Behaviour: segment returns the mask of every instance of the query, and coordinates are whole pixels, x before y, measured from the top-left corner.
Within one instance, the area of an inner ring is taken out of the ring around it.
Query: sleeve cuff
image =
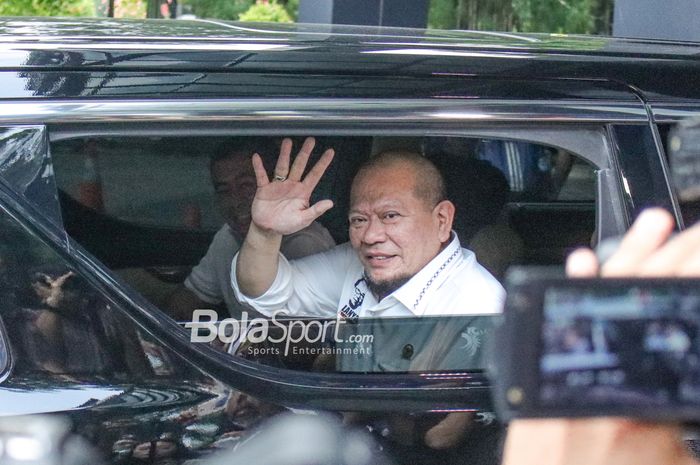
[[[240,291],[237,283],[236,276],[238,254],[237,252],[232,261],[231,270],[231,283],[236,299],[240,302],[249,305],[261,313],[267,316],[271,316],[274,311],[285,309],[289,300],[293,293],[291,265],[281,252],[278,254],[278,267],[276,276],[270,287],[261,295],[255,298],[248,297]]]

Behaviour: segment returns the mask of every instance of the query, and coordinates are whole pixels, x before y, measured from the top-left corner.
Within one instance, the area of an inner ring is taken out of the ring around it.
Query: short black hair
[[[211,157],[209,166],[211,170],[215,164],[223,160],[238,157],[246,157],[249,159],[256,153],[260,154],[265,165],[266,154],[272,153],[272,145],[266,138],[246,137],[240,137],[238,138],[227,138],[218,145]]]

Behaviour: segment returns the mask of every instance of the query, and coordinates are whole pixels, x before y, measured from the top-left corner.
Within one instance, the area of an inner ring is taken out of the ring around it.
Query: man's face
[[[450,202],[444,201],[435,206],[415,195],[416,174],[412,165],[396,162],[385,167],[373,168],[360,174],[353,183],[349,219],[350,225],[349,229],[350,241],[364,267],[366,275],[372,283],[387,287],[386,291],[390,293],[417,273],[440,252],[443,243],[449,239],[452,221],[453,208]]]
[[[230,227],[241,234],[246,234],[251,220],[251,206],[256,190],[256,181],[250,158],[239,153],[230,157],[216,161],[211,168],[211,174],[218,205],[221,213]]]

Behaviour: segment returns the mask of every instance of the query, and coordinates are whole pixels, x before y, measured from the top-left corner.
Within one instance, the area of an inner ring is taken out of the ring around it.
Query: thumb
[[[594,277],[598,274],[598,261],[596,256],[592,250],[583,248],[576,250],[569,255],[566,264],[566,272],[569,277],[579,278]]]
[[[303,212],[304,219],[310,223],[319,217],[324,213],[333,207],[333,201],[326,199],[318,202],[311,206]]]

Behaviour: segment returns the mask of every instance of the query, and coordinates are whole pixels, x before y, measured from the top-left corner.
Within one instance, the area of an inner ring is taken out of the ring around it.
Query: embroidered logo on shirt
[[[496,420],[496,416],[494,412],[479,412],[476,416],[476,421],[481,424],[485,425],[489,425],[493,424]]]
[[[365,278],[363,277],[354,283],[354,290],[353,295],[348,301],[339,311],[340,315],[344,318],[356,318],[359,316],[356,310],[358,308],[362,305],[365,297],[365,293],[361,291],[359,287],[361,283],[365,282]]]
[[[473,357],[481,345],[483,336],[485,332],[484,330],[474,327],[468,327],[465,331],[461,333],[461,338],[465,340],[465,344],[460,347],[461,349],[466,351],[469,356]]]

